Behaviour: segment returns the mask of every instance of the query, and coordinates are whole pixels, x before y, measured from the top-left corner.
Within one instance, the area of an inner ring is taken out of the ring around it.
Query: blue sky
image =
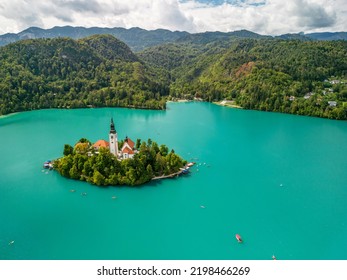
[[[0,0],[0,34],[11,32],[16,33],[32,26],[47,28],[67,25],[74,26],[125,27],[123,28],[139,27],[149,30],[161,28],[172,30],[188,31],[192,33],[210,31],[217,31],[228,32],[236,30],[245,29],[262,34],[274,35],[303,32],[347,31],[347,0],[209,0],[91,0]]]

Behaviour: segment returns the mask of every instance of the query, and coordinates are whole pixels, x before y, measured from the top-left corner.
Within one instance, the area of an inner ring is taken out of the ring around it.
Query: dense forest
[[[234,104],[247,109],[281,112],[330,118],[335,119],[347,119],[347,41],[336,41],[332,42],[270,39],[236,39],[228,42],[214,42],[206,44],[171,44],[150,48],[140,53],[139,57],[151,65],[155,65],[170,73],[170,97],[175,98],[193,99],[197,98],[207,101],[233,100]]]
[[[145,108],[158,109],[165,109],[165,101],[163,97],[169,94],[168,84],[160,80],[161,74],[150,68],[140,61],[127,45],[110,35],[97,35],[76,41],[68,38],[25,40],[0,48],[0,115],[14,112],[44,108],[72,108],[110,106]]]
[[[171,149],[170,153],[167,146],[158,144],[150,139],[146,142],[139,139],[136,142],[136,147],[138,151],[132,159],[128,159],[118,160],[114,155],[110,153],[109,149],[103,148],[96,152],[88,139],[83,138],[73,147],[67,144],[64,147],[64,156],[54,162],[54,167],[62,176],[73,179],[85,181],[99,186],[116,185],[127,185],[131,186],[143,184],[155,177],[172,174],[177,172],[187,163]]]
[[[14,112],[44,108],[122,107],[157,109],[166,109],[166,100],[185,99],[196,99],[214,102],[225,100],[244,109],[250,109],[280,112],[338,119],[347,119],[347,41],[317,41],[292,39],[288,40],[258,36],[245,31],[241,31],[228,36],[223,33],[210,33],[186,35],[175,42],[152,47],[135,54],[127,45],[110,35],[97,35],[77,40],[64,38],[24,40],[0,48],[0,115]]]

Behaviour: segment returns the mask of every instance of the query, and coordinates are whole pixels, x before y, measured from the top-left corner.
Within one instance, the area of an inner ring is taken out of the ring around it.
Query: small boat
[[[83,196],[86,196],[87,194],[88,193],[84,192],[80,194]]]
[[[190,162],[186,165],[189,167],[193,166],[195,163],[196,162]]]
[[[272,257],[273,260],[276,260],[276,258],[274,254]]]
[[[112,199],[116,199],[117,197],[116,196],[112,196]]]
[[[204,209],[206,207],[203,205],[199,206]]]
[[[9,245],[13,245],[15,241],[13,240],[9,242]]]
[[[235,235],[235,236],[238,242],[241,243],[242,241],[242,239],[240,235],[238,234]]]
[[[181,173],[183,174],[187,174],[189,171],[189,167],[185,168],[180,168]]]
[[[73,189],[71,189],[70,192],[75,192],[75,190]]]
[[[53,164],[51,160],[46,160],[48,161],[44,162],[43,167],[44,169],[48,169],[52,170],[53,168]]]

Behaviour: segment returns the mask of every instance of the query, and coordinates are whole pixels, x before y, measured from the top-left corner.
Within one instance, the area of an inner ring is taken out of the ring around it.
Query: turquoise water
[[[118,108],[67,110],[48,110],[20,113],[0,119],[0,259],[212,259],[243,259],[266,260],[275,254],[278,259],[347,259],[347,122],[271,113],[231,109],[205,103],[169,103],[167,112],[123,109]],[[152,139],[160,144],[164,143],[188,160],[192,158],[199,163],[193,168],[190,176],[153,183],[138,188],[118,187],[103,188],[63,178],[54,172],[42,172],[42,162],[61,156],[64,143],[73,144],[83,136],[93,141],[107,139],[110,119],[114,116],[116,128],[120,137]],[[244,243],[238,244],[235,238],[236,232],[242,236]],[[11,245],[7,244],[12,240],[16,242]]]

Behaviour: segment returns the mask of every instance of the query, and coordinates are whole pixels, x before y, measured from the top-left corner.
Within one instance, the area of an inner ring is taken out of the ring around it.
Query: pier
[[[158,180],[162,179],[171,178],[178,176],[182,174],[182,171],[181,170],[178,172],[167,175],[160,176],[154,177],[153,176],[152,180]]]
[[[187,174],[190,167],[194,165],[196,163],[192,162],[190,163],[189,163],[185,166],[183,167],[185,168],[179,168],[181,169],[177,172],[167,175],[160,176],[154,177],[150,180],[158,180],[163,179],[176,177],[183,174]]]

